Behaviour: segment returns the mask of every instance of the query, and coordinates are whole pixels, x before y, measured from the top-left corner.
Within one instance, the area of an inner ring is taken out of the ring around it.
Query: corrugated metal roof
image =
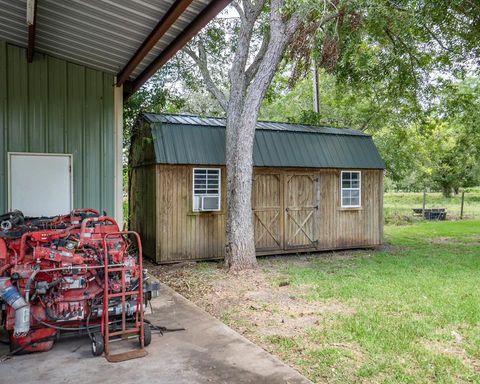
[[[276,122],[258,121],[257,123],[256,130],[260,129],[280,131],[306,132],[343,135],[368,136],[366,134],[360,131],[347,128],[337,129],[339,128],[313,126],[309,125],[296,124],[281,122]],[[142,113],[145,119],[152,123],[174,124],[204,126],[225,127],[226,121],[224,118],[210,117],[203,117],[191,115],[169,114]]]
[[[35,49],[40,52],[115,74],[121,70],[173,3],[174,0],[41,0],[37,2],[36,35]],[[26,0],[0,0],[0,39],[23,47],[27,46]],[[154,60],[210,2],[210,0],[193,0],[190,5],[133,72],[132,77],[136,76]]]
[[[309,126],[298,126],[293,124],[265,122],[256,129],[254,147],[254,166],[328,168],[345,168],[384,169],[385,165],[378,152],[370,136],[358,131],[352,130],[329,128],[320,128]],[[166,164],[182,164],[221,165],[225,164],[225,129],[224,120],[186,116],[142,114],[151,125],[157,163]]]

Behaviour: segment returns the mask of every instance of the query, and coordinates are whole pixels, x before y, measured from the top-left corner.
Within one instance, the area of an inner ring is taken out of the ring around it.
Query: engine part
[[[18,337],[26,335],[30,329],[30,316],[29,307],[27,303],[23,297],[19,293],[18,289],[11,284],[10,278],[6,277],[0,277],[0,296],[6,303],[12,307],[15,312],[14,335],[16,337]]]
[[[24,221],[24,217],[22,212],[17,210],[10,212],[0,216],[0,229],[4,231],[6,231],[10,230],[15,226],[21,225]]]
[[[27,218],[18,210],[0,216],[0,309],[1,323],[10,336],[11,349],[26,352],[44,351],[51,348],[55,339],[64,334],[73,332],[93,335],[99,333],[102,328],[102,317],[107,308],[112,328],[123,319],[136,319],[137,312],[145,310],[147,300],[156,296],[159,286],[147,278],[146,271],[141,270],[141,243],[132,240],[127,233],[120,233],[118,226],[113,218],[101,215],[93,209],[79,209],[68,214],[54,217]],[[139,285],[143,287],[144,304],[139,307],[137,294]],[[129,298],[122,306],[121,299],[123,291],[131,293]],[[103,340],[97,343],[96,352],[103,351]],[[143,277],[146,283],[140,284]]]

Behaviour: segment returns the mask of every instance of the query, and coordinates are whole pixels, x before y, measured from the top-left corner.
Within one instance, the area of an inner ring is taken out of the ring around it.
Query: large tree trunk
[[[266,1],[259,0],[254,3],[248,0],[244,0],[241,6],[235,2],[241,21],[236,50],[229,74],[230,81],[229,98],[214,83],[208,71],[206,51],[200,39],[198,54],[187,48],[186,52],[196,61],[209,90],[219,101],[227,115],[226,130],[227,205],[225,263],[231,271],[253,268],[257,265],[255,250],[253,219],[251,204],[253,165],[253,148],[256,123],[262,101],[281,59],[287,43],[292,37],[303,17],[298,13],[285,20],[283,13],[285,0],[270,0],[270,29],[251,64],[247,68],[251,39],[255,25]]]
[[[450,198],[451,196],[452,189],[450,185],[442,185],[442,195],[446,198]]]
[[[255,251],[253,221],[251,206],[251,197],[253,170],[253,145],[255,129],[255,121],[244,121],[237,111],[232,118],[227,118],[227,138],[226,142],[227,150],[226,166],[227,170],[227,207],[226,230],[226,252],[225,261],[227,268],[232,271],[253,268],[257,265]]]
[[[226,254],[225,259],[226,265],[231,271],[253,268],[257,265],[255,250],[253,219],[251,203],[253,167],[253,152],[255,129],[262,101],[275,73],[288,40],[288,36],[292,35],[296,24],[292,22],[287,33],[281,19],[280,11],[281,7],[277,5],[276,9],[272,6],[270,42],[251,83],[247,88],[246,79],[247,75],[244,70],[237,73],[238,67],[231,70],[230,77],[232,85],[227,113],[226,144],[227,186],[226,248]]]

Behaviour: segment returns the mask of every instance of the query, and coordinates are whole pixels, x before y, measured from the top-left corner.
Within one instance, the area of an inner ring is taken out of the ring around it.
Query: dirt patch
[[[161,266],[148,264],[147,268],[162,281],[214,316],[222,320],[243,334],[251,336],[257,341],[269,336],[295,337],[311,329],[321,330],[326,324],[326,319],[334,315],[348,316],[355,314],[355,309],[337,301],[310,301],[305,297],[314,287],[306,285],[300,286],[292,286],[279,270],[286,263],[303,266],[314,262],[315,256],[272,258],[262,264],[262,268],[232,274],[225,271],[220,264],[212,263],[203,269],[194,263],[183,263],[179,265]],[[351,252],[323,253],[322,257],[334,260],[352,258]]]
[[[345,343],[335,343],[329,344],[333,347],[343,349],[351,353],[353,357],[353,361],[354,360],[358,363],[363,362],[365,359],[365,354],[361,347],[358,345],[354,343],[349,343],[343,342]]]
[[[450,237],[437,237],[429,240],[429,241],[431,244],[440,245],[457,244],[462,242],[460,240]]]
[[[474,235],[463,238],[445,237],[436,237],[429,240],[430,244],[441,245],[454,245],[463,244],[471,246],[475,246],[480,245],[480,235]]]
[[[463,343],[463,338],[460,333],[456,331],[452,331],[451,334],[454,340],[448,341],[433,341],[429,340],[423,342],[423,346],[428,350],[433,353],[438,354],[442,354],[459,359],[464,364],[471,367],[475,372],[480,373],[480,362],[476,360],[471,359],[466,352]]]
[[[318,287],[314,285],[298,285],[291,282],[288,275],[283,271],[290,267],[309,267],[316,268],[319,258],[328,269],[329,262],[334,266],[339,261],[348,263],[350,259],[372,256],[374,250],[358,250],[360,251],[328,252],[318,254],[275,257],[260,260],[258,269],[229,274],[223,267],[222,263],[185,263],[167,266],[161,266],[145,263],[147,268],[163,282],[258,345],[317,382],[327,382],[326,377],[330,375],[337,376],[354,377],[354,372],[364,364],[367,358],[365,353],[359,345],[349,342],[333,343],[323,337],[325,331],[335,327],[339,317],[352,316],[356,313],[356,308],[334,299],[314,300],[309,299]],[[298,365],[301,359],[312,362],[308,365],[302,364]]]
[[[316,302],[308,301],[302,297],[303,292],[308,291],[309,287],[275,287],[263,286],[261,290],[247,291],[237,297],[237,305],[230,309],[233,313],[232,320],[241,326],[243,332],[251,332],[250,325],[254,327],[254,332],[261,337],[275,335],[287,337],[292,337],[303,334],[310,329],[321,330],[325,325],[325,318],[332,314],[337,315],[350,315],[356,313],[354,309],[336,301]],[[248,319],[246,325],[244,319]]]

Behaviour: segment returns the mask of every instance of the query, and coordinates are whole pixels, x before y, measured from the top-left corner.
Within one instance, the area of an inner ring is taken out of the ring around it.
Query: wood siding
[[[340,170],[322,170],[320,180],[320,219],[318,244],[317,248],[321,250],[349,248],[367,246],[376,246],[382,244],[383,238],[383,170],[362,170],[361,191],[361,208],[341,208],[340,193]]]
[[[261,255],[374,246],[382,245],[383,233],[383,170],[362,170],[362,204],[360,208],[341,209],[340,200],[340,169],[309,169],[255,168],[252,196],[252,205],[257,253]],[[225,167],[206,167],[221,169],[222,206],[220,212],[198,213],[192,211],[192,173],[195,166],[185,165],[150,165],[135,168],[132,175],[131,218],[132,229],[139,231],[145,244],[145,254],[161,263],[165,263],[185,260],[218,259],[224,257],[226,192]]]
[[[157,238],[156,247],[157,251],[156,262],[169,262],[183,260],[214,259],[222,258],[224,254],[225,233],[225,167],[207,167],[209,168],[221,168],[221,211],[200,213],[192,211],[193,166],[182,166],[156,165],[157,216]]]
[[[148,165],[150,166],[137,167],[133,168],[130,175],[130,181],[132,188],[130,189],[129,208],[130,216],[129,220],[130,228],[141,234],[143,250],[144,255],[154,260],[156,256],[157,223],[156,174],[156,165]]]

